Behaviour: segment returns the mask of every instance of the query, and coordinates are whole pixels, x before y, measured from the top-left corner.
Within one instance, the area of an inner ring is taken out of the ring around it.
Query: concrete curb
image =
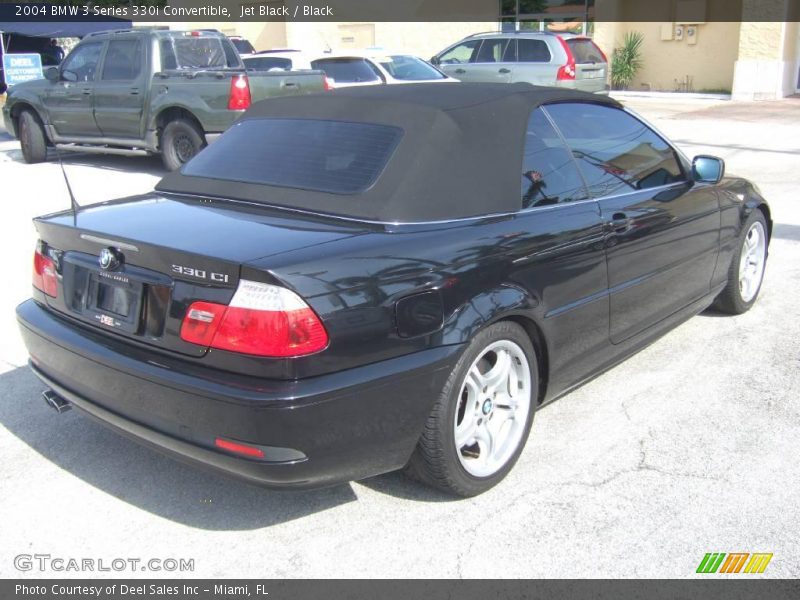
[[[695,93],[673,92],[657,92],[635,91],[611,91],[610,96],[616,98],[640,98],[663,99],[693,99],[731,101],[731,94]]]

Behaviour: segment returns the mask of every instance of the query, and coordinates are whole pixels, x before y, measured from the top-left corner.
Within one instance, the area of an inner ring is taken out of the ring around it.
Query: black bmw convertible
[[[44,398],[59,411],[74,406],[121,432],[168,453],[264,485],[298,488],[327,485],[402,469],[421,481],[457,495],[475,496],[501,481],[526,445],[535,410],[626,358],[689,317],[711,306],[734,315],[748,310],[756,301],[763,277],[772,225],[769,208],[753,183],[724,175],[723,161],[706,155],[688,159],[647,123],[611,98],[524,84],[455,84],[363,87],[256,104],[216,142],[158,184],[155,192],[35,219],[40,240],[34,256],[33,297],[16,310],[33,371],[49,386]]]

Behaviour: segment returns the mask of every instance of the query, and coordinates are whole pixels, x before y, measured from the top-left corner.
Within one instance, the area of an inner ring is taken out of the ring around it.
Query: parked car
[[[590,92],[607,92],[608,66],[606,56],[590,38],[571,34],[560,34],[541,32],[519,32],[486,33],[472,35],[447,48],[432,58],[431,62],[448,75],[465,82],[485,82],[506,83],[525,82],[537,85],[562,87]]]
[[[247,70],[266,71],[286,69],[313,69],[325,71],[329,87],[350,87],[369,85],[433,82],[442,83],[459,81],[446,75],[423,60],[412,55],[374,50],[356,51],[344,54],[326,54],[321,56],[296,50],[282,50],[261,52],[242,57]]]
[[[30,163],[45,161],[48,145],[55,144],[61,149],[126,154],[160,153],[166,168],[176,170],[234,122],[253,101],[273,96],[294,95],[324,90],[324,75],[319,72],[267,72],[246,74],[241,59],[228,38],[218,32],[208,31],[183,32],[150,30],[126,30],[87,35],[59,66],[45,70],[46,79],[17,84],[9,93],[3,111],[6,130],[20,139],[24,159]]]
[[[312,69],[310,62],[317,56],[310,54],[298,50],[286,49],[280,50],[270,50],[240,56],[247,70],[257,71],[284,70],[308,70]]]
[[[723,160],[703,155],[690,160],[647,123],[609,97],[523,84],[367,86],[257,103],[214,144],[159,183],[153,193],[38,218],[32,298],[18,307],[17,314],[33,371],[48,385],[45,400],[60,411],[73,405],[126,434],[173,455],[266,485],[303,488],[359,479],[398,469],[445,491],[468,497],[499,483],[520,456],[537,409],[621,361],[710,304],[735,315],[753,307],[762,283],[772,225],[769,207],[753,183],[724,175]]]
[[[240,54],[248,54],[255,53],[255,49],[249,40],[241,36],[234,35],[232,36],[227,36],[232,43],[236,49]]]

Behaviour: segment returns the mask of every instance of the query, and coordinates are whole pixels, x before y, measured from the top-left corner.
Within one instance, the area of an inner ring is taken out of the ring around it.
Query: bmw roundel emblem
[[[99,262],[101,269],[108,271],[114,270],[120,266],[121,262],[121,255],[116,249],[110,247],[102,249],[102,250],[99,256]]]

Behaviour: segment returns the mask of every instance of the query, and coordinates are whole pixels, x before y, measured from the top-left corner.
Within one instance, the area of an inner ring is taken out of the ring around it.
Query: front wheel
[[[176,119],[166,124],[161,137],[161,149],[163,165],[171,172],[179,169],[205,147],[206,143],[204,135],[193,122],[183,119]]]
[[[727,287],[720,293],[715,302],[715,307],[728,314],[741,314],[749,310],[757,300],[763,279],[767,256],[767,244],[768,244],[766,219],[761,211],[755,209],[748,218],[743,228],[743,233],[738,242],[738,248],[732,259],[729,269]]]
[[[465,497],[477,495],[489,489],[501,481],[515,464],[526,442],[533,420],[535,392],[538,388],[538,376],[534,348],[526,331],[516,323],[503,321],[485,329],[473,339],[455,367],[434,407],[406,471],[412,477],[446,492]]]
[[[46,160],[47,150],[47,141],[43,127],[37,116],[29,110],[25,110],[20,113],[18,124],[20,145],[25,162],[31,164],[40,163]]]

